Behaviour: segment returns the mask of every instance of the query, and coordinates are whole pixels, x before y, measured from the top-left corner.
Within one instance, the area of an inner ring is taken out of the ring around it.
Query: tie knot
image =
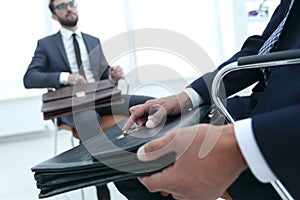
[[[72,34],[73,38],[76,38],[76,35],[78,34],[74,33]]]

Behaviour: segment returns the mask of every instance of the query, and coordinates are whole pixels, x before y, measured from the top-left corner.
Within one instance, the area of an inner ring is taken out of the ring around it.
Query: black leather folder
[[[94,185],[103,185],[111,181],[115,182],[152,174],[170,165],[175,161],[176,157],[174,152],[165,155],[154,161],[148,162],[143,162],[138,160],[135,153],[139,147],[149,141],[162,136],[173,130],[199,123],[208,113],[210,109],[209,106],[203,106],[198,109],[190,111],[180,116],[168,117],[165,122],[156,128],[152,129],[148,129],[144,127],[140,127],[124,136],[121,129],[125,122],[125,119],[104,133],[100,135],[83,142],[78,146],[38,164],[32,168],[37,185],[40,190],[39,198],[43,198]]]
[[[121,97],[121,90],[115,87],[115,86],[111,81],[107,80],[102,80],[97,82],[82,84],[60,88],[54,91],[50,91],[42,95],[42,100],[43,102],[41,110],[43,114],[45,120],[54,118],[59,117],[83,110],[88,109],[99,107],[103,107],[122,103],[124,102]]]

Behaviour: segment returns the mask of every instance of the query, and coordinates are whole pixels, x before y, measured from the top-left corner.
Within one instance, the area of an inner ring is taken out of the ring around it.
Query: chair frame
[[[220,90],[220,86],[224,77],[228,74],[235,71],[240,70],[248,69],[267,68],[276,67],[285,65],[298,64],[300,63],[300,50],[286,50],[288,51],[276,52],[262,55],[248,56],[239,58],[237,62],[231,64],[226,66],[219,70],[214,79],[212,85],[212,99],[217,109],[226,117],[229,122],[234,124],[235,122],[234,118],[230,114],[224,105],[221,98]],[[294,199],[289,193],[284,186],[280,181],[272,181],[271,184],[283,200],[290,200]]]

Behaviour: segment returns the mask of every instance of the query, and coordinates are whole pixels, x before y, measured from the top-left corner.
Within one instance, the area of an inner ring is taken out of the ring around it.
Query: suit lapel
[[[61,33],[60,35],[60,31],[54,35],[55,37],[55,41],[58,46],[58,48],[63,58],[63,59],[67,66],[69,66],[70,69],[70,66],[67,56],[63,43]]]
[[[92,40],[87,36],[83,33],[82,34],[82,35],[85,45],[87,49],[89,59],[91,67],[91,69],[95,79],[97,80],[101,77],[99,77],[100,63],[100,55],[98,51],[97,46],[95,48],[95,45],[98,45]]]
[[[87,52],[90,53],[92,49],[91,50],[92,46],[91,48],[90,42],[84,33],[82,33],[82,37],[86,47],[87,48]]]

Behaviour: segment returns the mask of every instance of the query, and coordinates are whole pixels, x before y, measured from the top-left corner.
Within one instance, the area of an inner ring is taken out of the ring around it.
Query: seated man
[[[90,35],[80,32],[77,26],[78,16],[77,5],[76,1],[50,0],[49,7],[52,13],[52,18],[61,24],[61,30],[57,33],[39,40],[38,44],[31,62],[24,76],[24,84],[26,88],[60,88],[65,86],[78,84],[88,82],[92,82],[103,79],[109,79],[116,82],[123,76],[123,71],[120,66],[110,67],[107,62],[103,53],[99,39]],[[94,110],[90,110],[77,113],[73,115],[65,116],[61,117],[61,122],[65,123],[78,130],[81,140],[87,139],[99,133],[100,129],[99,120],[100,115],[112,114],[112,109],[115,114],[120,114],[129,115],[128,107],[145,102],[150,97],[122,95],[125,102],[123,105],[118,105],[113,108],[102,108]]]
[[[104,56],[99,39],[90,35],[81,32],[77,26],[78,17],[77,4],[74,0],[50,0],[49,4],[49,8],[52,14],[52,18],[60,23],[61,29],[58,33],[51,35],[39,40],[33,57],[24,76],[24,86],[27,88],[58,88],[88,82],[92,82],[104,79],[109,79],[116,82],[123,77],[123,71],[120,66],[110,67]],[[126,102],[121,105],[117,105],[113,107],[107,107],[94,110],[88,110],[61,117],[60,121],[67,124],[77,130],[80,140],[84,141],[100,133],[100,128],[99,120],[101,115],[120,114],[129,115],[129,107],[142,103],[151,98],[144,96],[135,96],[123,95],[122,97]],[[101,192],[102,199],[108,199],[109,195],[107,191],[98,189],[98,198]]]
[[[143,154],[149,152],[159,152],[158,150],[168,145],[169,149],[178,152],[181,148],[186,150],[173,166],[165,169],[162,173],[158,173],[148,177],[140,179],[147,188],[153,192],[164,190],[172,194],[177,199],[212,199],[217,197],[227,190],[234,199],[281,199],[269,183],[278,179],[282,181],[290,192],[296,199],[300,197],[298,188],[299,176],[299,126],[300,100],[299,96],[300,86],[300,67],[288,65],[270,69],[270,73],[259,69],[248,69],[233,72],[224,77],[224,96],[230,96],[253,84],[258,83],[249,97],[238,97],[230,98],[227,103],[227,108],[238,121],[235,125],[228,125],[219,127],[204,125],[189,127],[180,132],[181,136],[175,138],[176,130],[164,137],[151,142],[140,149],[138,154],[142,160],[151,160],[157,156]],[[206,74],[195,81],[180,94],[155,100],[148,101],[144,104],[131,108],[132,112],[131,117],[122,129],[126,130],[135,122],[141,125],[145,123],[148,128],[156,127],[166,115],[175,115],[202,104],[211,104],[211,94],[212,82],[217,72],[225,66],[234,62],[240,57],[299,48],[300,44],[299,35],[300,31],[299,14],[299,1],[293,0],[282,0],[273,15],[262,35],[251,36],[245,42],[241,50],[214,71]],[[208,136],[216,137],[213,142],[214,144],[204,157],[199,156],[203,146],[207,146],[204,139],[211,140]],[[158,112],[151,114],[151,119],[144,117],[149,115],[153,105]],[[187,139],[194,139],[190,146],[182,147]],[[173,141],[176,146],[169,145]]]

